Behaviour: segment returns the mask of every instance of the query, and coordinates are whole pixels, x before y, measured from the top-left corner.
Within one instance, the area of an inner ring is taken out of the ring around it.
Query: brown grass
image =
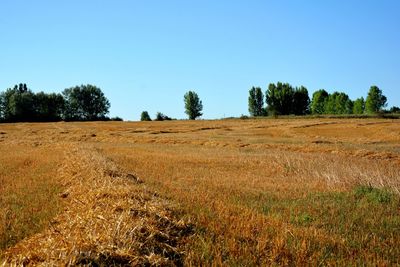
[[[57,149],[47,149],[30,146],[24,146],[14,145],[11,147],[6,147],[0,146],[0,243],[0,251],[5,248],[14,245],[20,240],[44,229],[47,225],[48,220],[52,218],[61,208],[58,198],[60,187],[57,181],[54,177],[59,157]]]
[[[19,243],[4,254],[9,263],[42,265],[59,265],[100,264],[104,265],[149,264],[178,264],[182,261],[183,253],[177,249],[177,245],[192,230],[184,221],[175,219],[174,207],[164,199],[147,190],[146,186],[138,185],[139,180],[134,175],[121,172],[113,163],[91,149],[69,147],[67,155],[63,165],[58,172],[66,190],[59,196],[65,199],[65,210],[50,222],[50,227],[45,231]]]
[[[184,121],[133,123],[71,123],[7,125],[6,136],[0,144],[5,149],[11,145],[37,144],[41,147],[52,148],[56,144],[69,152],[59,161],[62,166],[57,175],[67,196],[63,201],[65,210],[56,217],[47,230],[21,242],[6,252],[6,258],[14,262],[53,264],[101,263],[213,265],[357,265],[394,265],[400,263],[400,237],[398,233],[400,226],[400,124],[395,121],[375,119],[281,119],[271,120]],[[138,184],[129,180],[128,172],[140,177],[145,183]],[[193,223],[193,233],[189,223]]]

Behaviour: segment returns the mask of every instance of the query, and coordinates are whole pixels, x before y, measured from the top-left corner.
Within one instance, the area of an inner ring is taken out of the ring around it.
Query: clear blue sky
[[[153,118],[157,111],[176,118],[185,118],[183,100],[184,93],[189,90],[195,90],[203,101],[205,118],[218,118],[248,114],[247,104],[248,90],[254,85],[265,89],[270,82],[288,82],[295,86],[305,85],[311,94],[318,89],[323,88],[329,91],[344,91],[353,99],[366,95],[370,85],[378,85],[389,99],[389,106],[395,105],[400,106],[400,1],[352,0],[301,1],[233,0],[158,0],[59,0],[0,0],[0,91],[21,82],[26,83],[34,91],[59,92],[71,86],[90,83],[96,85],[102,89],[111,102],[111,116],[120,116],[127,120],[139,120],[141,111],[147,110]]]

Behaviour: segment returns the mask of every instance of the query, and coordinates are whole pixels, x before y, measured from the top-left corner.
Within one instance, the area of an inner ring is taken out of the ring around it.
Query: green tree
[[[310,104],[310,100],[307,88],[303,86],[300,87],[295,89],[293,95],[293,101],[292,112],[290,113],[297,115],[304,115],[309,114]]]
[[[0,122],[6,121],[5,120],[6,114],[7,102],[6,104],[5,92],[1,92],[3,93],[0,93]]]
[[[323,89],[321,89],[313,93],[312,101],[311,102],[311,113],[314,114],[324,114],[325,112],[325,107],[329,96],[328,92]]]
[[[199,117],[203,115],[201,112],[203,108],[202,102],[199,98],[197,94],[193,91],[188,91],[184,96],[185,109],[185,113],[188,115],[190,120],[194,120]]]
[[[33,92],[27,88],[26,84],[19,84],[19,86],[15,85],[13,89],[9,88],[4,92],[0,96],[0,103],[2,112],[1,116],[4,121],[11,122],[34,121],[36,116],[35,107],[35,96]]]
[[[351,114],[353,109],[353,103],[349,98],[347,94],[340,92],[335,92],[332,94],[330,94],[326,103],[325,109],[325,113],[328,114]]]
[[[272,83],[270,83],[266,92],[266,102],[268,106],[267,109],[269,113],[276,115],[288,115],[292,113],[293,109],[293,102],[294,90],[291,84],[278,82],[276,85]]]
[[[143,111],[141,114],[141,121],[151,121],[151,119],[149,113],[147,111]]]
[[[2,101],[1,94],[0,96],[0,122],[4,121],[4,114]]]
[[[362,97],[360,98],[359,98],[354,101],[353,110],[353,114],[364,114],[365,110],[365,101],[363,97]]]
[[[169,116],[162,114],[164,113],[158,112],[157,111],[155,121],[161,121],[168,120],[172,120],[172,118],[168,117]]]
[[[164,119],[164,114],[160,113],[162,112],[157,112],[156,115],[155,121],[163,121]]]
[[[43,92],[38,92],[40,93],[35,94],[34,100],[35,104],[34,103],[35,109],[36,119],[39,121],[58,121],[62,119],[63,111],[64,111],[65,103],[63,96],[60,94],[50,93],[52,94],[47,94]]]
[[[391,113],[400,113],[400,108],[396,106],[394,106],[390,108],[389,111]]]
[[[250,115],[255,117],[258,116],[263,116],[265,112],[264,111],[263,107],[264,103],[264,97],[262,91],[260,87],[253,87],[249,90],[248,107]]]
[[[95,86],[89,84],[85,85],[77,86],[63,90],[63,95],[65,99],[66,106],[65,111],[65,120],[101,120],[106,118],[106,114],[108,114],[110,106],[110,103],[101,90],[101,89]]]
[[[376,86],[371,86],[366,100],[365,107],[366,112],[371,114],[372,113],[377,113],[381,111],[387,104],[387,97],[382,94],[382,90],[381,90]]]

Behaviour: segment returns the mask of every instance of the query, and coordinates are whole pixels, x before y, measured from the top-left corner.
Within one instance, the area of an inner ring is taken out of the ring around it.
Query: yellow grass
[[[54,177],[57,167],[58,153],[60,152],[55,149],[20,145],[15,144],[11,146],[0,146],[0,250],[13,245],[22,239],[44,229],[47,225],[48,220],[54,216],[60,209],[60,205],[57,195],[60,189],[59,185]]]
[[[27,149],[40,150],[45,160],[36,165],[58,162],[55,178],[64,193],[57,196],[65,209],[49,223],[46,230],[25,240],[4,252],[8,262],[37,264],[118,263],[142,264],[231,265],[354,265],[362,264],[385,265],[400,264],[400,210],[400,124],[396,120],[366,119],[267,119],[262,120],[188,121],[125,123],[109,122],[0,125],[1,136],[0,149],[7,152],[12,146],[19,155],[30,155]],[[49,150],[64,151],[60,157],[52,157]],[[1,176],[13,177],[10,170],[4,169]],[[0,162],[6,166],[7,158],[2,154]],[[131,177],[139,177],[144,183],[139,184]]]

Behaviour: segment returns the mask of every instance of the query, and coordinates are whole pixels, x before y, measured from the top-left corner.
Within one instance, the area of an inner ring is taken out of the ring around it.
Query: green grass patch
[[[283,221],[298,229],[319,229],[328,238],[334,237],[339,242],[344,242],[345,249],[327,250],[324,257],[332,255],[339,258],[349,253],[356,255],[366,255],[385,259],[394,264],[399,260],[400,248],[395,245],[400,243],[400,201],[399,196],[385,189],[380,189],[367,186],[358,186],[351,191],[345,192],[311,192],[304,197],[296,198],[291,198],[273,193],[265,192],[245,198],[235,199],[237,205],[245,205],[257,210],[266,216]],[[322,241],[309,239],[311,245],[317,250],[323,250],[327,245],[331,246],[333,244],[326,244]],[[297,250],[301,237],[295,237],[289,244],[293,250]]]
[[[389,191],[389,190],[385,189],[381,189],[375,188],[371,186],[359,186],[354,189],[354,194],[356,198],[360,200],[365,199],[366,199],[371,202],[378,203],[389,204],[394,198],[394,194]]]

